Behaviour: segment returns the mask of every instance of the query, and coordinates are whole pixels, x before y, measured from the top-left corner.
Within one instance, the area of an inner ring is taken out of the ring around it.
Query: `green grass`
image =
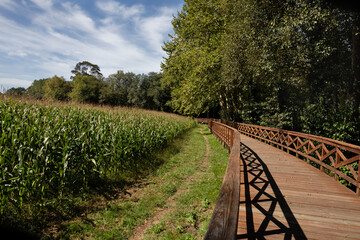
[[[221,145],[207,130],[203,130],[209,140],[210,149],[210,153],[208,157],[209,164],[203,167],[198,165],[195,167],[196,173],[193,180],[185,182],[181,188],[186,189],[183,194],[177,195],[176,203],[174,210],[165,215],[160,221],[167,226],[165,230],[157,234],[149,232],[145,235],[145,239],[203,239],[205,234],[219,193],[229,156],[226,150]]]
[[[138,190],[139,194],[136,196],[109,201],[104,209],[92,212],[86,215],[87,222],[82,217],[68,222],[61,227],[61,231],[50,237],[80,239],[127,239],[132,236],[136,227],[144,224],[146,219],[149,221],[160,212],[159,221],[151,224],[146,231],[143,237],[147,239],[201,239],[205,234],[219,192],[229,156],[227,152],[208,131],[206,126],[199,126],[190,130],[164,150],[158,153],[153,157],[162,159],[165,163],[155,171],[145,181],[147,185]],[[205,133],[209,140],[210,150],[207,164],[203,163],[206,147],[206,143],[201,133]]]

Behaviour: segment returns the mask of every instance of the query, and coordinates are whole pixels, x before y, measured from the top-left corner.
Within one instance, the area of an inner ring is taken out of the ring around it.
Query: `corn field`
[[[182,132],[195,124],[192,120],[174,115],[133,109],[115,109],[111,110],[68,106],[45,106],[37,104],[8,100],[0,100],[0,126],[1,130],[0,143],[0,186],[1,214],[9,204],[21,208],[26,201],[33,200],[43,203],[58,198],[70,191],[81,192],[86,190],[90,181],[121,173],[130,169],[135,170],[142,158],[162,146]]]

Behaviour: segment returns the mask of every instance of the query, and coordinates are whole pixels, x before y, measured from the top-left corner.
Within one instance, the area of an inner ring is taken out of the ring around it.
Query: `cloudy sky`
[[[161,48],[163,42],[169,39],[167,35],[172,33],[171,17],[181,10],[183,4],[183,0],[0,0],[0,87],[4,88],[17,87],[29,87],[33,80],[55,76],[63,76],[66,80],[70,80],[71,71],[78,62],[85,60],[98,65],[105,77],[119,70],[130,71],[137,73],[147,73],[153,71],[160,71],[160,64],[165,54]]]

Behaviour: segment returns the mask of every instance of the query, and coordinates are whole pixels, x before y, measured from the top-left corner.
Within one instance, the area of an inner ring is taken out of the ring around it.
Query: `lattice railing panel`
[[[313,135],[290,131],[253,125],[219,120],[222,122],[238,129],[241,133],[265,142],[271,144],[296,155],[298,157],[305,160],[325,172],[339,180],[346,183],[356,189],[357,193],[360,194],[360,177],[358,168],[360,160],[360,146],[355,145]]]

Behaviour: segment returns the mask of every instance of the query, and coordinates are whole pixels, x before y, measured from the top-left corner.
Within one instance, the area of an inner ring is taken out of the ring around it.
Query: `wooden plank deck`
[[[243,162],[241,178],[240,194],[239,217],[237,239],[325,239],[329,240],[340,239],[360,239],[360,198],[353,192],[340,184],[330,177],[305,162],[278,149],[241,134],[241,151],[243,158]]]

